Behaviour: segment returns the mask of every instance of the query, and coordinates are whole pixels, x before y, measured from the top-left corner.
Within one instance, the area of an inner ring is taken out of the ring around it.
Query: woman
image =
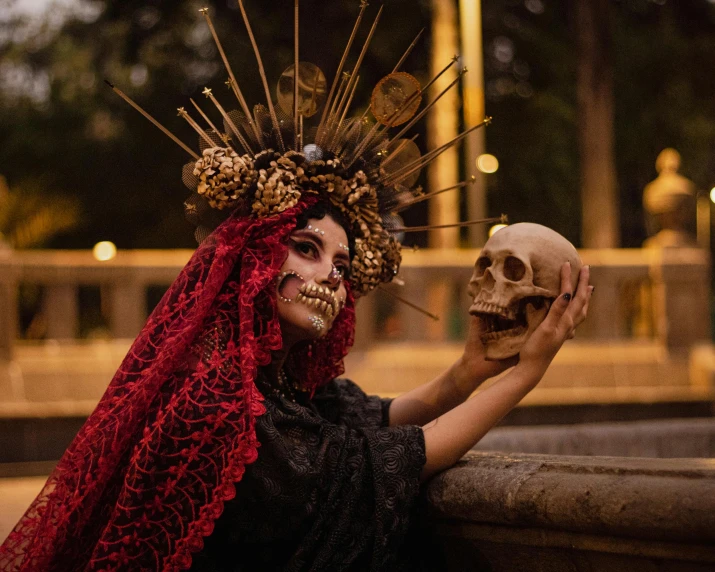
[[[47,484],[0,549],[0,570],[199,570],[387,570],[399,566],[399,555],[421,481],[452,465],[536,385],[563,342],[586,316],[590,294],[587,268],[581,272],[574,296],[568,266],[563,266],[561,295],[515,361],[486,362],[477,318],[472,318],[463,356],[437,379],[391,401],[365,396],[353,383],[336,379],[354,337],[354,298],[395,277],[401,263],[395,213],[410,204],[414,171],[439,154],[414,159],[408,139],[393,139],[357,119],[344,121],[351,98],[333,96],[334,83],[311,141],[302,119],[315,111],[316,79],[311,80],[305,109],[288,101],[294,121],[278,120],[272,104],[239,114],[223,113],[227,132],[204,131],[191,121],[202,137],[203,153],[188,164],[183,179],[194,193],[187,203],[187,214],[198,225],[197,238],[204,240],[153,312],[95,410],[59,462]],[[514,365],[512,370],[488,389],[467,400],[483,381]],[[411,106],[413,95],[393,103],[400,109]]]
[[[562,295],[522,351],[517,366],[493,386],[465,401],[480,383],[513,364],[484,361],[477,320],[473,317],[463,357],[439,378],[391,401],[367,397],[350,382],[333,380],[352,341],[353,301],[347,278],[352,240],[341,214],[329,205],[312,199],[280,215],[257,221],[231,217],[201,246],[150,318],[98,407],[58,465],[45,488],[2,548],[2,569],[59,570],[187,569],[194,553],[194,570],[251,570],[260,564],[266,569],[307,570],[381,570],[395,564],[420,482],[455,462],[536,384],[563,342],[586,315],[590,293],[587,267],[582,272],[574,299],[567,265],[562,276]]]
[[[350,268],[346,250],[349,229],[338,212],[319,203],[303,212],[289,240],[289,249],[276,286],[283,345],[259,379],[258,387],[266,396],[267,413],[257,420],[257,433],[261,446],[259,460],[248,468],[235,498],[227,504],[203,551],[194,557],[193,570],[343,570],[400,569],[400,546],[410,521],[410,508],[418,491],[418,483],[455,462],[538,381],[559,345],[585,313],[588,302],[588,270],[584,271],[578,296],[571,304],[562,296],[530,354],[528,347],[520,367],[491,389],[457,409],[481,382],[516,362],[485,362],[479,335],[479,322],[475,317],[463,358],[435,381],[390,401],[367,396],[348,380],[333,380],[310,397],[300,390],[299,376],[282,381],[281,370],[295,345],[324,336],[332,324],[332,307],[341,305],[347,293],[344,279]],[[564,273],[564,293],[570,292],[570,273]],[[326,311],[316,310],[316,300]],[[316,327],[316,316],[325,321]]]

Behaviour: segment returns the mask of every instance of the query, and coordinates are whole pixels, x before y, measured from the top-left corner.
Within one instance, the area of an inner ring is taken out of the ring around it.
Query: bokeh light
[[[107,261],[112,259],[116,257],[117,251],[116,246],[112,242],[108,241],[101,241],[94,246],[93,251],[93,255],[96,260],[101,261]]]
[[[715,187],[713,187],[710,191],[710,199],[714,204],[715,202]]]
[[[502,229],[507,227],[509,225],[503,224],[498,224],[491,227],[488,232],[489,237],[491,237],[498,231]]]
[[[482,172],[488,174],[495,173],[499,167],[499,163],[497,159],[494,155],[488,154],[482,154],[477,158],[476,163],[477,168]]]

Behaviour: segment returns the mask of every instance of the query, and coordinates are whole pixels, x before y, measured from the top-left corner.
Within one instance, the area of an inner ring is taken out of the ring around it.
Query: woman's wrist
[[[514,371],[515,375],[524,383],[533,389],[541,380],[548,366],[544,367],[541,367],[537,364],[527,361],[521,361],[515,366]]]
[[[467,397],[482,384],[488,377],[483,366],[483,360],[478,360],[472,359],[463,354],[452,366],[453,377],[458,387],[463,388]]]

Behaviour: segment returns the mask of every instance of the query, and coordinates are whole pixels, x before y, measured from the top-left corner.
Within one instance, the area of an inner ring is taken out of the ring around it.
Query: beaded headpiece
[[[350,278],[354,294],[363,295],[397,275],[401,261],[400,240],[404,232],[428,227],[404,227],[398,212],[444,191],[467,186],[474,178],[441,190],[425,193],[416,184],[421,169],[475,130],[491,122],[488,117],[445,144],[423,155],[413,140],[405,135],[466,72],[463,68],[450,85],[420,110],[424,93],[441,75],[459,62],[456,56],[423,87],[414,76],[399,70],[423,32],[416,37],[391,72],[374,86],[369,108],[356,118],[349,115],[359,77],[359,70],[382,13],[381,6],[351,72],[343,71],[368,3],[363,2],[329,91],[324,73],[314,64],[299,61],[298,26],[298,0],[295,0],[295,60],[280,76],[273,102],[262,61],[242,0],[237,0],[257,61],[268,104],[248,107],[215,30],[207,8],[201,9],[229,76],[226,82],[237,98],[240,110],[226,111],[208,86],[203,92],[222,119],[218,127],[194,100],[190,100],[206,126],[202,127],[183,106],[177,111],[199,135],[200,155],[185,145],[111,83],[111,87],[194,157],[192,162],[184,166],[182,180],[193,193],[185,202],[187,218],[196,226],[196,238],[200,242],[233,212],[256,218],[272,216],[297,204],[302,195],[317,195],[339,209],[350,223],[354,239]],[[444,226],[454,226],[502,220],[487,219]],[[400,126],[399,133],[389,133],[390,129]]]

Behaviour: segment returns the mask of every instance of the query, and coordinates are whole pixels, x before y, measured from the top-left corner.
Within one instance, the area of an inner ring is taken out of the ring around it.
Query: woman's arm
[[[486,361],[484,351],[484,347],[480,340],[482,323],[478,317],[470,316],[469,329],[464,354],[445,371],[433,380],[399,396],[392,401],[389,411],[390,426],[409,424],[424,425],[465,401],[484,381],[501,373],[518,362],[518,357],[500,361]]]
[[[423,427],[427,460],[420,477],[425,479],[455,463],[472,447],[540,381],[547,368],[565,340],[572,336],[575,328],[585,319],[593,286],[588,286],[589,270],[587,266],[582,269],[576,294],[571,296],[570,267],[564,263],[561,276],[561,294],[552,305],[546,319],[534,332],[520,353],[519,362],[514,369],[493,385]]]

